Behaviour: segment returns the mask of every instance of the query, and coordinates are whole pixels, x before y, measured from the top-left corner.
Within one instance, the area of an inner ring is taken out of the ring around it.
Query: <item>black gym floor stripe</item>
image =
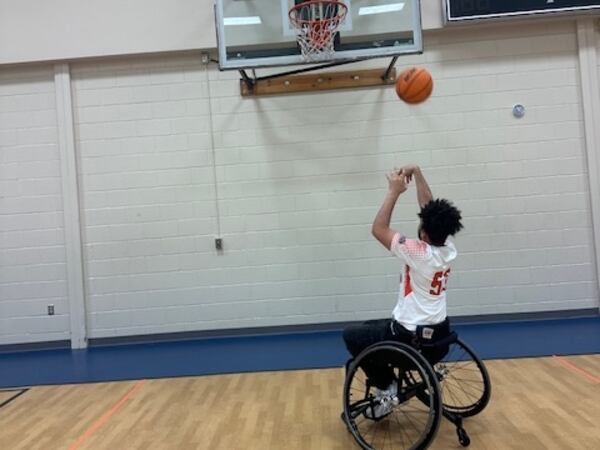
[[[22,395],[26,393],[29,389],[30,388],[26,388],[22,389],[4,390],[0,390],[0,393],[7,392],[17,392],[13,396],[1,403],[0,404],[0,408],[1,408],[7,405]]]

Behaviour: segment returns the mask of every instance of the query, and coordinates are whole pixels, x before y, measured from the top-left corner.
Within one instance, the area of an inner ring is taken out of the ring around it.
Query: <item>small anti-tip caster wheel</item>
[[[456,432],[458,436],[458,440],[461,446],[466,447],[470,446],[470,439],[467,433],[464,428],[457,428]]]

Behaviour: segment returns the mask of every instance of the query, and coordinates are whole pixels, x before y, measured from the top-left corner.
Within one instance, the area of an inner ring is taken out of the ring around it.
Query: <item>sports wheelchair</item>
[[[447,336],[430,343],[416,336],[411,345],[395,341],[384,341],[371,346],[346,363],[346,375],[343,394],[343,408],[342,419],[360,447],[366,450],[415,450],[428,448],[436,435],[443,416],[455,425],[459,443],[466,448],[471,441],[463,426],[463,419],[480,413],[488,404],[491,394],[491,385],[488,373],[482,361],[478,358],[470,347],[460,340],[455,332],[450,332]],[[362,363],[376,360],[393,370],[397,392],[379,391],[372,385],[361,367]],[[386,405],[385,414],[376,418],[375,408]]]

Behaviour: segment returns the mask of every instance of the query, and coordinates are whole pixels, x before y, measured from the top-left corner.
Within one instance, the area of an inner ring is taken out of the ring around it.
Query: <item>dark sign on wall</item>
[[[567,13],[592,11],[600,12],[600,0],[446,0],[446,18],[448,22],[479,19],[507,17],[536,14],[557,13]]]

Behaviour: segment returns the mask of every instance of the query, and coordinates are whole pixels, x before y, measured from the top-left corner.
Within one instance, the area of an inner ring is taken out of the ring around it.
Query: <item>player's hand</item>
[[[388,178],[389,190],[390,192],[399,195],[407,190],[407,178],[405,174],[404,174],[402,170],[394,169],[395,170],[385,176]]]
[[[414,173],[421,169],[416,165],[408,165],[403,167],[399,170],[403,173],[406,178],[406,182],[409,183],[412,181],[412,176],[413,178]]]

